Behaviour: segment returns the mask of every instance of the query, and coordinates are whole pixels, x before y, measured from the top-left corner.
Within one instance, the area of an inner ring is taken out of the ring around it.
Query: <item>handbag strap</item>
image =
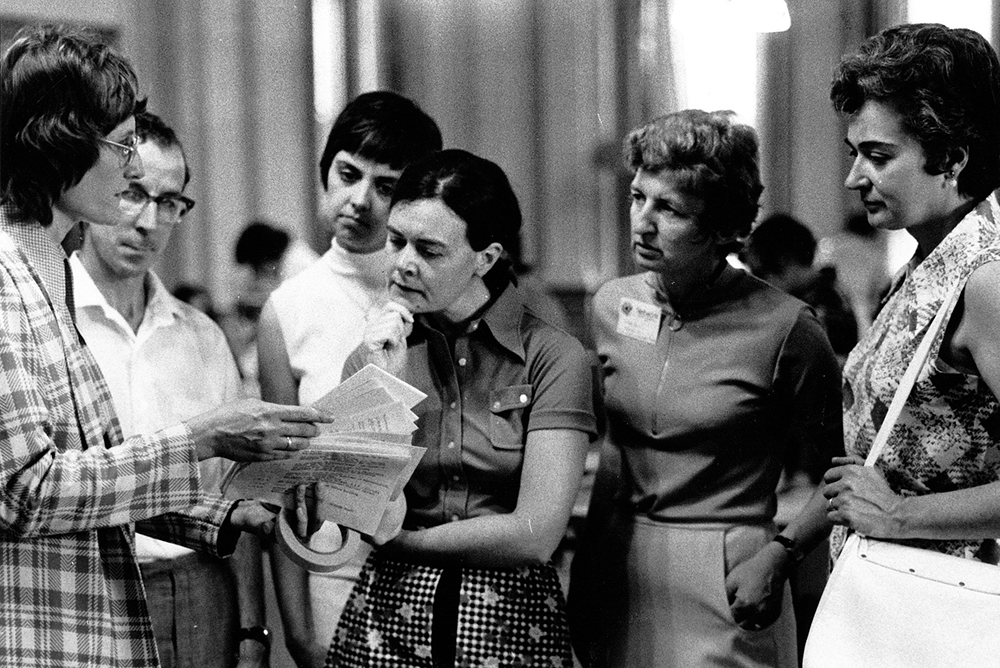
[[[946,320],[946,315],[954,304],[963,286],[963,282],[957,282],[948,292],[941,306],[916,350],[897,389],[865,462],[865,466],[874,466],[886,446],[889,437],[922,368],[927,360],[932,346]]]

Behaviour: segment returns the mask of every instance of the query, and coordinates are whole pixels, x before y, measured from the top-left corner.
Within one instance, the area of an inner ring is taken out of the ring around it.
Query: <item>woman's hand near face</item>
[[[396,376],[401,375],[404,369],[406,357],[406,339],[412,331],[413,323],[413,315],[406,307],[391,301],[380,309],[374,310],[368,314],[363,340],[366,351],[366,361]]]
[[[824,474],[823,494],[828,500],[827,514],[831,522],[846,526],[864,535],[879,538],[903,538],[896,512],[904,498],[892,492],[881,471],[874,467],[866,467],[861,457],[840,457],[832,459],[834,466]]]

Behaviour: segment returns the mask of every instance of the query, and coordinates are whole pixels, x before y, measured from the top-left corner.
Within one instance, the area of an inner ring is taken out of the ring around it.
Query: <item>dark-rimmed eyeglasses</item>
[[[121,143],[102,138],[99,140],[103,143],[118,149],[120,167],[124,168],[131,164],[137,152],[140,141],[138,135],[132,133],[125,143]]]
[[[171,225],[179,223],[182,219],[195,205],[195,201],[182,195],[176,194],[154,196],[149,193],[139,184],[131,183],[129,188],[120,194],[122,205],[130,215],[138,217],[150,202],[155,203],[158,223]]]

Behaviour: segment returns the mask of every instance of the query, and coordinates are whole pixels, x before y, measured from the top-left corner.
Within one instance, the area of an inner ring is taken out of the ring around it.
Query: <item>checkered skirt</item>
[[[554,566],[547,564],[516,569],[462,569],[456,642],[456,668],[486,667],[491,668],[522,667],[571,668],[572,662],[564,598]],[[434,667],[431,650],[434,594],[442,569],[384,558],[375,553],[370,556],[353,591],[333,639],[326,663],[327,668]]]

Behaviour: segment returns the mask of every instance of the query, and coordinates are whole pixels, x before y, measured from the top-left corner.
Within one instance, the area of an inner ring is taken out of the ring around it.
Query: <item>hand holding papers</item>
[[[425,451],[410,444],[417,416],[410,410],[426,396],[422,392],[372,365],[368,365],[312,405],[333,419],[330,423],[321,425],[320,435],[310,441],[310,446],[290,459],[239,465],[233,468],[225,483],[226,495],[235,498],[257,498],[289,506],[287,492],[300,484],[323,483],[317,502],[317,517],[369,535],[376,533],[390,500],[399,495]],[[323,554],[307,550],[292,534],[282,514],[278,523],[279,544],[297,553],[289,557],[311,570],[332,570],[342,564],[345,559],[333,558],[334,552],[325,560]]]

